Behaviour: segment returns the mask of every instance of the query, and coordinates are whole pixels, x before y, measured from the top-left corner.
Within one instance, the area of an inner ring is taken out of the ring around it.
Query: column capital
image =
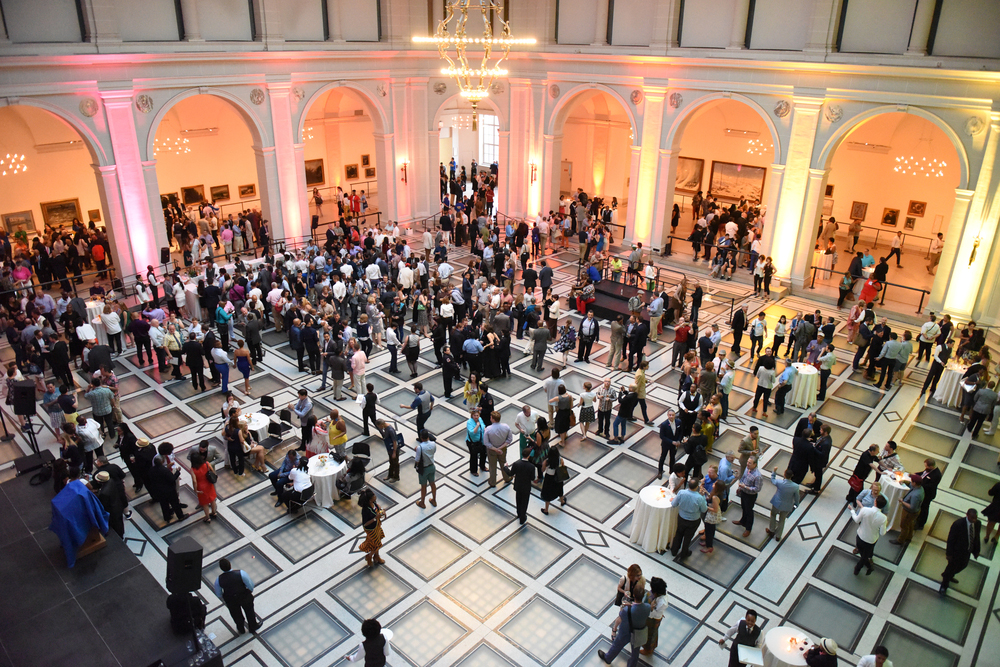
[[[821,91],[795,91],[793,94],[793,103],[796,110],[805,110],[814,111],[818,113],[825,101],[825,92]]]
[[[822,169],[810,168],[809,171],[810,176],[814,178],[821,178],[826,176],[830,173],[831,169]]]
[[[956,188],[955,192],[955,196],[956,200],[960,200],[971,201],[971,200],[975,194],[975,190],[969,190],[958,188]]]
[[[375,140],[391,140],[395,137],[393,133],[373,133],[372,135]],[[436,131],[433,131],[429,133],[436,133]]]
[[[264,147],[256,146],[251,146],[252,149],[255,155],[262,156],[273,155],[275,151],[275,147],[273,146]]]
[[[269,77],[265,82],[265,86],[270,93],[276,93],[282,96],[290,95],[292,85],[291,78],[279,80],[271,80]]]
[[[103,177],[112,177],[116,175],[117,171],[117,165],[109,165],[103,166],[95,165],[91,165],[97,175]]]
[[[157,160],[152,160],[144,161],[141,163],[144,170],[145,171],[155,170],[157,164]]]
[[[634,154],[640,153],[642,148],[641,145],[632,145],[630,148],[631,152]]]
[[[128,104],[131,104],[134,88],[130,82],[107,82],[98,84],[98,93],[102,100],[108,103],[115,101],[126,100]]]
[[[670,87],[659,85],[650,85],[644,84],[642,88],[644,96],[648,98],[657,98],[660,102],[664,99]]]

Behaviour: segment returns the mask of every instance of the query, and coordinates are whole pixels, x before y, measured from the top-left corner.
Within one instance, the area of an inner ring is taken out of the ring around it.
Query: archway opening
[[[819,250],[829,245],[830,217],[836,221],[835,245],[838,251],[838,263],[831,272],[817,271],[817,285],[836,286],[850,262],[854,251],[870,251],[875,261],[892,253],[895,238],[900,244],[899,258],[894,253],[890,260],[886,282],[931,291],[936,270],[932,256],[938,233],[942,234],[944,243],[948,243],[948,228],[961,176],[958,153],[948,136],[934,123],[916,114],[890,112],[875,116],[859,124],[846,134],[828,160],[829,171],[821,205],[821,228],[812,231]],[[891,286],[886,292],[885,305],[912,313],[920,300],[921,292]],[[823,257],[816,253],[811,264],[822,263]]]
[[[463,196],[468,197],[473,191],[472,179],[480,174],[488,175],[495,166],[498,171],[500,158],[500,146],[499,142],[500,118],[488,105],[482,105],[477,114],[478,118],[477,127],[473,130],[473,108],[466,98],[455,96],[449,100],[438,114],[438,149],[441,183],[439,188],[442,200],[446,194],[453,200],[451,182],[451,160],[455,161],[455,177]]]
[[[20,241],[29,244],[32,238],[42,235],[46,229],[71,229],[73,218],[77,218],[86,226],[91,220],[98,229],[106,227],[106,213],[103,209],[101,189],[103,185],[95,172],[96,160],[87,141],[67,122],[52,112],[28,105],[13,105],[0,108],[0,178],[0,198],[4,203],[2,218],[3,229],[9,234],[13,245]]]
[[[377,154],[375,139],[375,125],[371,116],[368,103],[356,92],[347,87],[336,87],[320,95],[307,110],[302,130],[305,165],[305,183],[309,193],[310,214],[320,216],[321,224],[339,220],[337,201],[339,186],[347,196],[354,191],[367,202],[369,212],[379,209],[378,178],[382,165]],[[315,193],[322,199],[322,204],[317,204]]]
[[[701,105],[689,115],[674,140],[673,151],[676,169],[673,203],[681,209],[680,223],[673,233],[677,236],[687,238],[696,221],[705,214],[704,206],[699,210],[692,205],[693,201],[713,199],[723,208],[746,200],[748,205],[765,204],[770,165],[774,163],[776,150],[770,129],[758,112],[746,103],[732,99],[716,99]],[[670,229],[669,210],[665,228]]]

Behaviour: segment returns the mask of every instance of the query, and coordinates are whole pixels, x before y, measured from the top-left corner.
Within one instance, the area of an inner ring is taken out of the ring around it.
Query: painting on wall
[[[57,228],[65,226],[71,226],[74,218],[79,219],[83,218],[78,198],[58,201],[41,203],[40,205],[45,225]]]
[[[89,221],[95,222],[101,222],[102,218],[100,209],[95,209],[91,210],[88,210],[88,217]]]
[[[325,183],[325,174],[323,160],[320,159],[305,160],[305,164],[306,186],[313,186],[321,185]]]
[[[825,190],[825,197],[832,197],[834,193],[834,185],[827,184]]]
[[[905,217],[904,228],[906,230],[913,230],[915,227],[916,217]]]
[[[185,186],[181,188],[181,193],[184,205],[199,204],[205,200],[205,190],[204,185],[199,185],[195,186]]]
[[[349,165],[345,165],[345,176],[347,180],[357,180],[359,177],[359,164],[351,164]]]
[[[734,201],[744,197],[748,202],[761,201],[766,173],[766,168],[723,162],[713,161],[710,181],[709,192],[713,195],[720,198]]]
[[[161,207],[165,209],[172,203],[176,204],[180,204],[180,197],[178,193],[162,193],[160,196],[161,203]]]
[[[365,154],[361,156],[361,165],[364,167],[369,167],[370,165],[370,155]]]
[[[211,186],[210,191],[212,201],[230,200],[230,191],[228,185],[222,185],[220,186]]]
[[[365,179],[374,179],[376,176],[376,171],[374,167],[366,167],[365,170]]]
[[[247,184],[238,186],[238,190],[240,198],[248,198],[256,196],[256,184]]]
[[[17,232],[23,231],[27,234],[31,234],[36,231],[31,210],[21,211],[21,212],[8,213],[2,215],[4,227],[9,235],[13,236]]]
[[[900,212],[898,209],[884,208],[881,224],[885,226],[897,226]]]
[[[678,159],[675,183],[675,191],[697,193],[701,188],[703,175],[704,163],[704,159],[691,158],[680,156]]]
[[[909,216],[920,217],[924,217],[926,210],[927,203],[913,200],[911,200],[908,205],[907,214]]]
[[[827,217],[831,216],[833,212],[834,200],[831,198],[825,198],[824,201],[822,211],[822,215]]]
[[[865,221],[868,203],[862,202],[854,201],[851,208],[850,219],[861,221]]]

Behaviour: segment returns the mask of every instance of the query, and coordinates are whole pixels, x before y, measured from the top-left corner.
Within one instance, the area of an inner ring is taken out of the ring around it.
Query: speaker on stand
[[[170,249],[169,247],[160,247],[160,264],[164,267],[163,272],[165,275],[170,273],[170,265],[172,261]]]
[[[167,560],[166,587],[171,593],[186,592],[197,592],[201,586],[203,548],[198,542],[189,536],[185,536],[170,545],[168,549]]]
[[[15,414],[25,418],[25,427],[24,431],[27,436],[31,450],[38,455],[39,450],[31,417],[36,413],[36,388],[34,382],[29,380],[14,382],[12,392],[12,405]]]

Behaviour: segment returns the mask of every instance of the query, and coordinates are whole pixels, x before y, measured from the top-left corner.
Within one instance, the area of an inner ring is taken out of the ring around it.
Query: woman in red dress
[[[209,480],[208,476],[211,471],[214,475],[214,469],[200,454],[194,453],[191,459],[191,467],[192,483],[196,491],[199,503],[205,515],[204,522],[209,524],[212,518],[217,516],[216,496],[217,496],[214,482]]]

